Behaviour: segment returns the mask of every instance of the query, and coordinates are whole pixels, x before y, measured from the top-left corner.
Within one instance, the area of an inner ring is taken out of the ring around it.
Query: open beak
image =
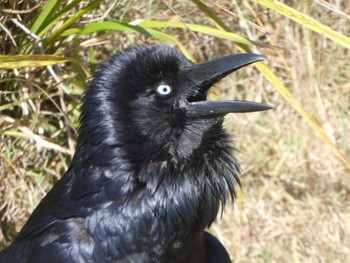
[[[190,118],[216,117],[225,115],[229,113],[238,113],[262,111],[271,109],[273,107],[261,103],[246,101],[206,101],[206,93],[214,84],[229,74],[245,66],[255,62],[266,60],[266,58],[258,54],[246,53],[242,53],[223,57],[200,64],[194,66],[179,73],[185,78],[191,80],[191,90],[187,90],[187,95],[186,116]]]

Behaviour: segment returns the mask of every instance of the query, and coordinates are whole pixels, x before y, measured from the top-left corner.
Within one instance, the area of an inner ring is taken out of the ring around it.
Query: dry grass
[[[271,112],[229,116],[226,123],[227,127],[234,135],[244,173],[242,177],[242,198],[235,209],[226,208],[225,216],[212,227],[212,231],[222,240],[230,251],[234,262],[350,262],[350,175],[328,147],[307,125],[303,119],[288,105],[268,82],[251,67],[221,82],[217,88],[217,96],[268,102],[276,107]],[[70,156],[37,144],[33,139],[24,138],[13,132],[24,126],[35,134],[43,133],[44,139],[64,148],[69,149],[68,139],[74,139],[74,132],[68,134],[64,113],[75,125],[79,107],[75,101],[79,101],[83,86],[73,81],[74,75],[70,65],[61,65],[61,76],[67,86],[73,93],[73,98],[64,96],[45,69],[27,70],[0,73],[3,77],[17,77],[26,78],[46,91],[61,109],[66,108],[62,114],[42,91],[26,82],[9,82],[1,88],[1,105],[33,95],[28,101],[3,111],[0,120],[1,131],[0,196],[0,243],[7,244],[22,225],[37,203],[66,169]],[[350,76],[349,51],[281,16],[248,1],[237,4],[232,1],[221,0],[209,5],[235,32],[254,40],[262,41],[271,47],[253,49],[269,58],[269,66],[289,88],[307,110],[315,116],[345,155],[350,159],[350,108]],[[312,16],[321,22],[346,35],[350,35],[350,18],[343,14],[350,14],[350,7],[346,1],[329,0],[324,8],[325,1],[316,0],[305,3],[301,1],[286,1],[289,5]],[[139,18],[158,20],[180,20],[177,16],[164,5],[149,1],[119,1],[105,19],[132,21]],[[134,34],[118,33],[106,33],[86,37],[81,44],[81,53],[87,66],[89,46],[103,42],[94,48],[94,54],[99,62],[112,52],[132,44],[152,43],[156,40]],[[180,39],[199,61],[214,57],[237,52],[233,43],[184,30],[166,30]],[[166,1],[184,21],[210,25],[208,19],[198,10],[186,1]],[[111,5],[104,3],[104,7],[85,17],[85,22],[98,17]],[[0,22],[12,30],[7,15]],[[13,37],[20,33],[17,28],[13,28]],[[256,12],[257,18],[249,10],[250,6]],[[1,30],[2,38],[7,34]],[[3,46],[3,54],[8,48]],[[232,89],[233,83],[238,85]]]

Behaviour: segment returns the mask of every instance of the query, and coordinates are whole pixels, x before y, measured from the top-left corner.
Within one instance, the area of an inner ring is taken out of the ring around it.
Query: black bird
[[[222,125],[224,115],[233,112],[246,112],[266,110],[271,107],[259,103],[240,101],[206,101],[206,93],[212,85],[230,73],[253,62],[264,60],[262,56],[254,54],[242,54],[232,55],[196,65],[172,48],[158,45],[134,47],[124,50],[111,57],[99,67],[87,89],[82,106],[81,124],[78,137],[76,152],[68,170],[36,208],[14,242],[0,253],[0,263],[43,262],[186,262],[230,262],[228,254],[223,246],[215,237],[204,231],[216,218],[220,207],[228,198],[235,199],[235,185],[238,181],[239,167],[234,157],[230,139]]]

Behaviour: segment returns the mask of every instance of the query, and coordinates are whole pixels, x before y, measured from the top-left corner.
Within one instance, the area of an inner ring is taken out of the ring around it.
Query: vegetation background
[[[227,247],[234,262],[350,262],[350,135],[350,53],[350,6],[346,0],[270,1],[256,0],[180,1],[126,0],[106,1],[50,0],[41,1],[25,0],[3,0],[0,6],[0,249],[11,242],[37,204],[66,170],[72,157],[79,115],[79,104],[87,81],[99,63],[113,53],[131,45],[162,43],[180,49],[189,57],[198,62],[229,54],[250,51],[265,55],[270,61],[245,68],[219,83],[211,97],[263,101],[275,107],[268,112],[227,116],[226,126],[233,134],[239,151],[238,156],[243,169],[241,193],[235,207],[227,206],[223,215],[210,229]]]

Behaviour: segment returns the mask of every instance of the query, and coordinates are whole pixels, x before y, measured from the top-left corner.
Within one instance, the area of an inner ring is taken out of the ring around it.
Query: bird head
[[[142,46],[126,49],[113,56],[102,64],[95,74],[86,93],[82,109],[81,127],[78,144],[92,147],[92,152],[99,155],[98,161],[119,158],[137,163],[172,160],[176,161],[188,159],[198,150],[209,146],[225,136],[221,129],[222,119],[227,113],[260,111],[270,109],[267,105],[259,103],[243,101],[207,101],[207,91],[218,81],[235,70],[255,62],[265,60],[263,56],[255,54],[240,54],[227,56],[199,64],[195,64],[173,48],[156,45],[154,46]],[[100,157],[108,153],[109,156]],[[113,152],[116,156],[110,156]]]

